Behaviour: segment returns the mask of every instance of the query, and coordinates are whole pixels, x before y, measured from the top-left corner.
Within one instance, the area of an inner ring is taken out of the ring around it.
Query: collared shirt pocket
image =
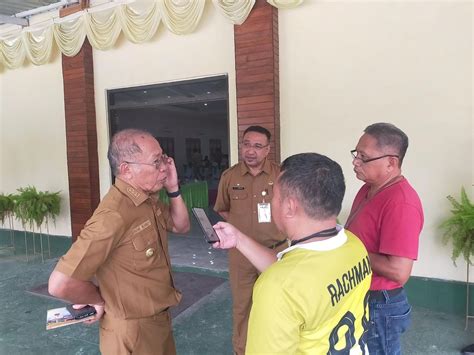
[[[273,185],[269,183],[264,191],[266,192],[265,197],[266,202],[271,202],[273,197]]]
[[[251,204],[250,196],[246,189],[243,188],[239,189],[232,189],[232,186],[229,190],[230,204],[230,211],[232,211],[232,215],[243,215],[249,213],[249,209],[251,208],[250,202]]]
[[[245,189],[241,189],[237,190],[238,189],[232,189],[230,193],[230,199],[234,201],[245,200],[248,198],[248,194],[246,190]]]
[[[140,271],[148,270],[153,268],[161,258],[161,251],[157,240],[157,236],[153,229],[151,228],[138,233],[133,237],[132,242],[133,249],[132,252],[132,257],[134,269]]]

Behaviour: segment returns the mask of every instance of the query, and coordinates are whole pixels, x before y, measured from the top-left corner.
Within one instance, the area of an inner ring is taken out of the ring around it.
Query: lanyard
[[[349,226],[362,209],[380,192],[389,187],[397,183],[405,178],[401,175],[395,177],[390,180],[384,185],[379,188],[371,197],[367,197],[362,201],[359,204],[356,208],[352,210],[348,218],[344,227],[344,228],[348,229]]]
[[[327,229],[310,235],[306,237],[296,240],[292,240],[290,243],[289,247],[293,246],[299,243],[315,238],[331,237],[337,235],[338,231],[336,227],[328,229]]]

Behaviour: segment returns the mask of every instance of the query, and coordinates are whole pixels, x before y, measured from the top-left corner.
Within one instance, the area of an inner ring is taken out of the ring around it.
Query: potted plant
[[[27,241],[26,233],[27,227],[30,229],[33,235],[33,246],[34,254],[36,254],[35,231],[35,226],[40,231],[40,242],[42,261],[43,259],[43,242],[41,226],[45,223],[48,235],[48,249],[50,255],[49,230],[48,224],[51,219],[54,223],[56,217],[60,211],[60,199],[59,192],[49,193],[51,192],[38,192],[36,188],[32,186],[29,186],[25,188],[20,188],[17,190],[19,193],[16,198],[15,209],[15,216],[23,225],[25,232],[25,245],[27,258],[28,258]]]
[[[33,208],[32,207],[34,203],[34,197],[36,194],[36,189],[29,186],[25,188],[21,188],[17,189],[18,193],[16,196],[16,202],[14,207],[14,211],[15,217],[22,225],[24,230],[25,248],[26,258],[28,261],[28,253],[27,230],[27,226],[32,230],[34,226],[33,221],[32,213]],[[32,231],[33,235],[33,239],[34,255],[36,252],[34,235],[33,231]]]
[[[35,221],[40,232],[40,236],[42,239],[42,231],[41,226],[44,224],[46,228],[47,239],[48,243],[48,254],[51,258],[50,238],[49,231],[49,222],[52,220],[55,224],[56,218],[60,212],[60,204],[61,200],[60,196],[60,192],[51,192],[47,191],[43,192],[41,190],[38,194],[37,207],[36,205],[38,220]]]
[[[451,240],[453,248],[451,258],[456,266],[456,261],[461,255],[467,264],[466,291],[467,295],[466,308],[466,330],[467,328],[469,318],[474,318],[474,316],[469,316],[469,268],[472,263],[471,257],[474,255],[474,206],[467,195],[464,186],[461,190],[461,197],[459,201],[451,196],[447,197],[452,206],[451,212],[451,216],[440,225],[444,230],[443,241],[445,245]]]
[[[445,229],[443,240],[444,244],[447,244],[451,239],[453,247],[452,254],[451,257],[455,265],[458,257],[462,255],[465,261],[470,265],[472,265],[471,257],[474,255],[474,206],[467,195],[463,187],[461,190],[461,198],[459,202],[451,196],[446,197],[452,203],[451,216],[441,224],[441,228]]]
[[[0,194],[0,221],[4,227],[8,220],[10,235],[10,246],[14,248],[13,224],[13,215],[15,200],[14,195],[10,194],[6,195],[4,194]]]

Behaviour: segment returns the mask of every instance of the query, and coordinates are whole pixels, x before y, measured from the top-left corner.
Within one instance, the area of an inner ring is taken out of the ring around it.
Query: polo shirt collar
[[[347,240],[347,236],[344,229],[341,225],[337,225],[338,234],[335,236],[324,240],[309,242],[310,243],[299,244],[289,247],[282,251],[277,254],[277,259],[280,260],[284,255],[292,250],[299,248],[308,250],[319,251],[328,251],[336,249],[345,244]]]
[[[137,189],[133,187],[119,178],[116,178],[115,183],[114,185],[118,188],[117,189],[130,198],[135,205],[135,206],[139,206],[141,204],[150,197],[149,196],[149,195],[139,189]]]
[[[268,175],[271,173],[271,165],[270,161],[266,158],[262,168],[262,171]],[[240,171],[242,176],[249,172],[250,175],[250,169],[249,169],[244,161],[242,161],[242,163],[240,167]]]

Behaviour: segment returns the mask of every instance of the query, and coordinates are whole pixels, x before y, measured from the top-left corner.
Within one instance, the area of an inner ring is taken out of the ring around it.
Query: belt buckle
[[[390,297],[392,297],[398,295],[402,290],[401,286],[400,288],[398,288],[390,290],[387,291]]]
[[[382,291],[380,290],[374,290],[370,292],[369,300],[370,299],[378,301],[384,301],[385,299],[385,297]]]
[[[391,290],[376,290],[370,291],[370,295],[369,299],[375,300],[378,301],[385,301],[386,299],[384,292],[385,291],[387,294],[389,298],[391,298],[396,296],[404,289],[400,287],[400,288],[393,289]]]

